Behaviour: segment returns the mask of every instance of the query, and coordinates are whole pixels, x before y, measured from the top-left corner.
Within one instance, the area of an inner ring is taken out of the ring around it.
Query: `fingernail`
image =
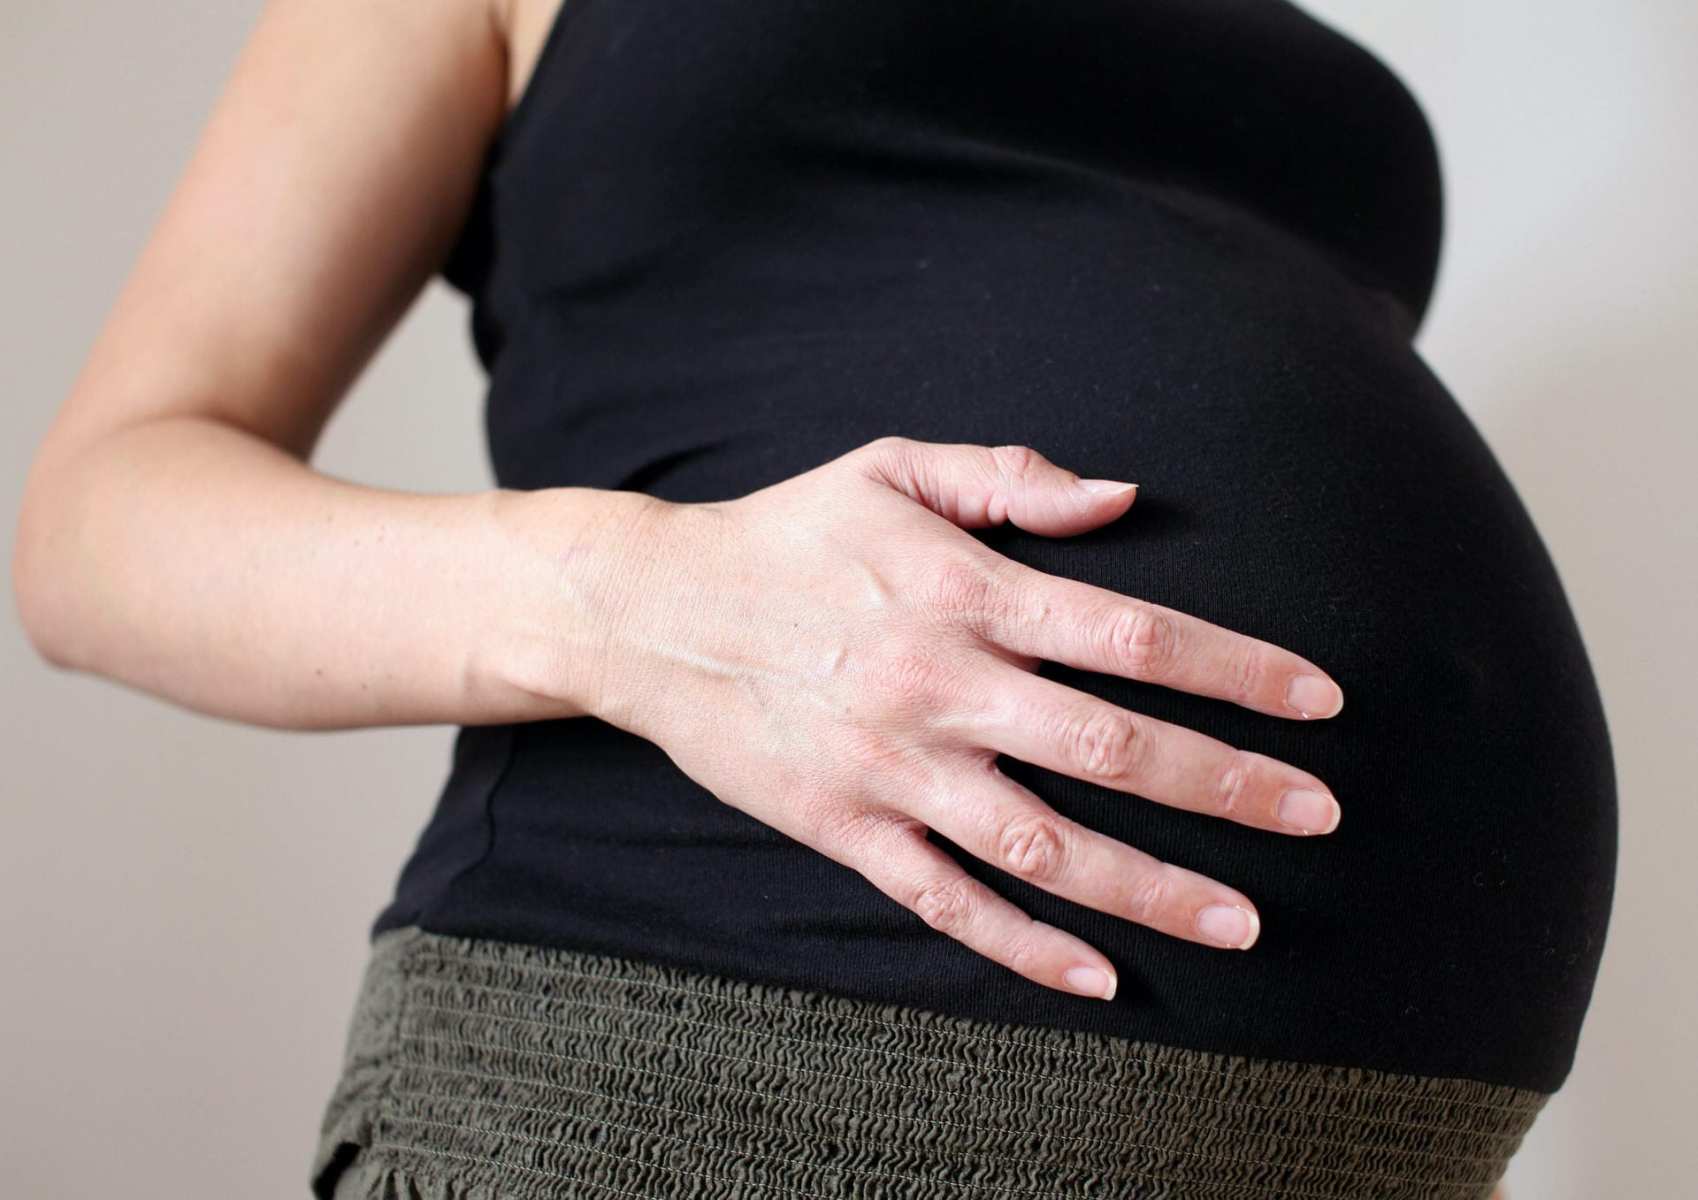
[[[1241,906],[1216,904],[1205,907],[1197,916],[1196,928],[1205,937],[1224,947],[1246,949],[1253,943],[1259,930],[1259,917]]]
[[[1343,702],[1342,692],[1336,684],[1323,677],[1308,674],[1295,677],[1287,688],[1286,703],[1304,717],[1331,717],[1341,710]]]
[[[1108,1000],[1113,999],[1117,986],[1117,978],[1113,974],[1093,966],[1076,966],[1065,971],[1063,981],[1067,987],[1080,994]]]
[[[1111,495],[1121,495],[1136,489],[1138,484],[1102,479],[1083,479],[1079,481],[1079,486],[1092,493]]]
[[[1278,804],[1278,817],[1286,826],[1308,833],[1330,833],[1337,825],[1341,815],[1340,807],[1334,798],[1322,792],[1304,788],[1298,788],[1285,791]]]

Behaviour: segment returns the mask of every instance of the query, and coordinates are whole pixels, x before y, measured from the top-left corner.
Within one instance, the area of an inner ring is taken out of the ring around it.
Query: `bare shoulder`
[[[483,156],[505,113],[509,84],[508,21],[521,38],[537,26],[534,0],[265,0],[178,178],[49,432],[44,455],[140,419],[185,415],[234,423],[304,457],[348,386],[446,256],[476,193]]]

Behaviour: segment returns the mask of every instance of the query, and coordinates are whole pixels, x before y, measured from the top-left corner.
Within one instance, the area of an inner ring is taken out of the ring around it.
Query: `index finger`
[[[1341,687],[1316,665],[1294,652],[1179,611],[1077,580],[1054,576],[1006,559],[998,569],[998,586],[981,590],[985,600],[976,614],[960,614],[982,638],[1016,652],[1078,668],[1116,675],[1228,701],[1271,715],[1302,719],[1334,717],[1344,705]]]

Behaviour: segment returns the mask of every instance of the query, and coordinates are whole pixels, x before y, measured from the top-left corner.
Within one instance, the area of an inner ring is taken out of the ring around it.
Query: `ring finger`
[[[983,861],[1051,893],[1177,937],[1216,946],[1249,948],[1260,929],[1255,907],[1243,893],[1109,837],[1060,814],[1031,791],[1004,774],[986,752],[968,752],[960,770],[941,772],[938,787],[919,789],[905,801],[904,810]]]

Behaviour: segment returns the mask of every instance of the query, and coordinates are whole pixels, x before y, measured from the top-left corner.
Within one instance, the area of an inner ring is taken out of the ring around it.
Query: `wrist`
[[[521,720],[603,715],[603,688],[614,664],[605,661],[616,629],[641,578],[642,550],[654,522],[678,506],[640,492],[565,486],[534,490],[496,489],[490,494],[492,519],[501,551],[503,604],[485,656],[488,675],[522,713]]]

